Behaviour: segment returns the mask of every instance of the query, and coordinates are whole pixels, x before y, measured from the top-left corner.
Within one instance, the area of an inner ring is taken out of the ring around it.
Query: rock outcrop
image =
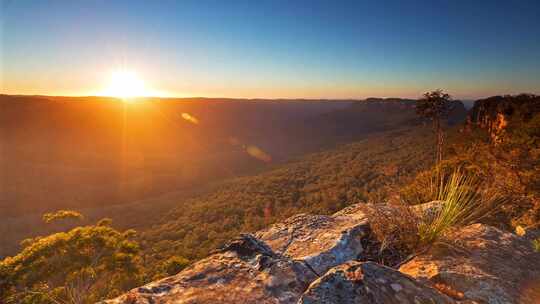
[[[422,282],[436,286],[447,291],[459,299],[471,300],[480,303],[520,303],[535,304],[540,303],[540,254],[534,251],[529,240],[508,232],[504,232],[496,228],[475,223],[456,232],[449,239],[453,240],[451,244],[443,243],[436,244],[426,253],[416,257],[399,268],[401,272],[408,274]]]
[[[383,266],[373,262],[355,262],[353,261],[339,266],[331,270],[326,274],[312,283],[308,289],[302,296],[299,303],[304,304],[318,304],[323,303],[346,304],[381,303],[455,303],[455,301],[435,289],[416,281],[412,278],[398,271],[388,267]]]
[[[540,303],[540,253],[535,253],[528,239],[484,225],[476,224],[457,230],[451,237],[452,243],[441,242],[407,262],[397,270],[372,262],[363,262],[366,249],[362,246],[370,236],[369,220],[362,211],[365,207],[356,204],[331,216],[297,215],[252,235],[245,234],[227,244],[211,256],[196,263],[176,275],[142,286],[106,303],[113,304],[226,303],[335,303],[339,304],[364,303],[517,303],[529,304]],[[422,213],[432,208],[433,204],[418,211]]]
[[[507,128],[512,126],[513,123],[527,121],[532,118],[535,114],[540,113],[540,96],[523,94],[516,96],[496,96],[476,101],[468,116],[468,121],[469,125],[475,125],[483,129],[487,130],[491,138],[494,143],[500,143]]]
[[[368,221],[364,213],[355,206],[345,209],[331,216],[301,214],[290,218],[281,223],[272,226],[255,234],[259,238],[266,243],[276,252],[289,258],[302,261],[309,265],[317,274],[322,275],[329,269],[345,262],[356,259],[363,251],[361,242],[369,232]]]
[[[275,254],[267,245],[250,235],[242,235],[211,256],[196,263],[192,266],[176,275],[135,289],[116,299],[108,301],[105,303],[132,304],[170,303],[180,304],[195,303],[199,304],[208,303],[295,303],[311,282],[317,278],[314,272],[302,262],[282,258]]]

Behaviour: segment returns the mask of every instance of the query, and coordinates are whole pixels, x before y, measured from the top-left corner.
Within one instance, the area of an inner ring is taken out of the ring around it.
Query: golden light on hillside
[[[111,73],[108,85],[104,91],[103,95],[114,97],[121,98],[125,101],[130,101],[130,98],[137,97],[146,96],[148,95],[143,82],[134,72],[125,70],[119,70]]]

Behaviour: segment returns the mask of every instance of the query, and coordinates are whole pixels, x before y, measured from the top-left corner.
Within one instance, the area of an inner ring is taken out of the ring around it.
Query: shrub
[[[164,272],[168,275],[174,275],[178,273],[185,268],[190,264],[189,260],[183,257],[179,256],[173,256],[165,261],[162,266]]]
[[[394,259],[391,264],[396,265],[409,255],[419,251],[433,243],[438,241],[448,232],[455,228],[476,222],[491,214],[506,201],[502,197],[490,190],[490,194],[483,192],[481,180],[473,174],[464,172],[459,169],[451,171],[448,167],[442,166],[437,170],[424,172],[421,178],[424,182],[424,187],[417,187],[424,192],[415,196],[419,203],[427,203],[433,201],[440,201],[424,209],[409,205],[409,202],[404,202],[391,204],[373,205],[364,208],[369,218],[373,235],[379,243],[379,254],[387,259],[389,254]]]
[[[418,225],[419,227],[419,219],[409,206],[398,203],[388,204],[366,205],[363,209],[370,221],[370,226],[373,239],[376,243],[367,244],[367,256],[370,256],[379,263],[390,266],[395,266],[417,249],[419,242]]]
[[[140,284],[140,268],[139,245],[131,239],[134,231],[130,230],[124,232],[118,231],[108,225],[91,225],[74,228],[66,232],[61,232],[42,237],[26,240],[24,249],[18,254],[0,261],[0,297],[8,303],[92,303],[103,298],[110,297],[118,294],[118,290],[125,290]]]
[[[434,200],[435,192],[432,187],[434,174],[431,170],[419,173],[412,182],[400,189],[399,194],[401,200],[406,203],[410,205],[415,205],[420,204]]]
[[[499,206],[504,202],[504,199],[496,194],[486,195],[481,192],[481,182],[474,175],[466,174],[458,169],[449,176],[442,174],[435,186],[436,195],[436,199],[443,202],[442,206],[433,216],[421,221],[418,230],[421,244],[429,244],[438,240],[446,232],[452,228],[469,224],[478,221],[482,218],[491,214]]]

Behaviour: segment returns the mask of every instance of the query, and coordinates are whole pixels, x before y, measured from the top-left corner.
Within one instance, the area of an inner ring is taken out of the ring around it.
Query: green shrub
[[[442,207],[431,217],[421,220],[418,229],[421,244],[427,244],[432,243],[438,240],[449,229],[473,223],[490,214],[505,201],[498,194],[484,195],[481,191],[481,181],[473,175],[464,173],[458,169],[447,177],[443,172],[434,186],[435,196],[435,200],[442,201]]]
[[[165,261],[162,266],[164,272],[168,275],[174,275],[178,273],[185,268],[190,264],[189,260],[183,257],[179,256],[173,256]]]
[[[122,232],[102,223],[111,221],[101,221],[102,225],[93,225],[77,227],[65,232],[59,232],[46,236],[25,240],[23,251],[12,257],[8,257],[0,261],[0,299],[4,299],[6,303],[70,303],[93,303],[99,300],[117,295],[122,290],[126,290],[140,284],[141,266],[138,244],[132,240],[133,230]],[[79,213],[70,211],[63,211],[62,214],[75,215]],[[45,221],[55,216],[50,217],[43,217]]]

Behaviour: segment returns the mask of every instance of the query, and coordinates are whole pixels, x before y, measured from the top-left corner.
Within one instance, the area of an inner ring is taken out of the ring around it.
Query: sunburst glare
[[[135,72],[127,70],[118,70],[111,73],[108,85],[104,91],[103,95],[121,98],[125,100],[130,98],[137,97],[148,96],[143,80],[139,78]]]

